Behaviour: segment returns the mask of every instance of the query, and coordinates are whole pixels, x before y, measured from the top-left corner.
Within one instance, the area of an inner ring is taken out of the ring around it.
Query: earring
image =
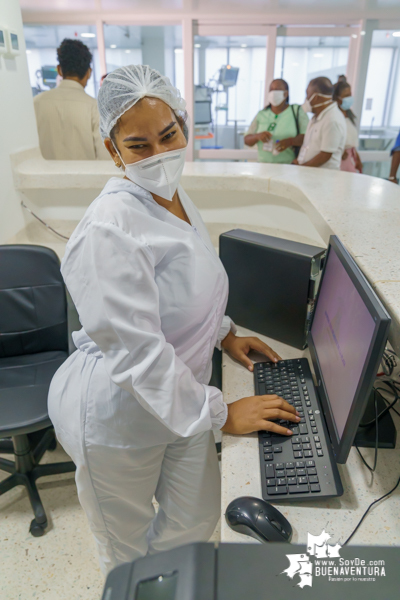
[[[122,167],[121,166],[121,163],[120,162],[116,163],[118,162],[115,162],[115,166],[118,168]]]

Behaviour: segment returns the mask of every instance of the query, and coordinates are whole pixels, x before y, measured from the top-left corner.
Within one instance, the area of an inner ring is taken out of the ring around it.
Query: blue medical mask
[[[345,111],[349,110],[353,104],[354,100],[355,99],[351,96],[347,96],[349,97],[342,98],[341,108]]]

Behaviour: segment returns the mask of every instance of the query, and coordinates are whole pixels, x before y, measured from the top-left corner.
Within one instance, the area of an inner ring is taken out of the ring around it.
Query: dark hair
[[[60,65],[63,77],[74,76],[83,79],[91,65],[92,55],[87,46],[78,40],[68,39],[64,39],[61,43],[57,50],[57,54],[59,65]]]
[[[309,82],[309,86],[315,88],[316,92],[321,94],[328,95],[332,95],[333,93],[333,87],[332,83],[329,78],[321,76],[313,79]]]
[[[346,89],[350,88],[350,84],[345,81],[339,81],[334,85],[333,92],[333,100],[337,101],[341,96],[342,92]],[[354,125],[356,119],[355,115],[350,109],[346,111],[345,110],[346,115],[352,122]]]
[[[346,82],[347,80],[346,75],[342,74],[343,75],[339,75],[338,78],[338,82]]]
[[[282,83],[285,89],[288,93],[286,100],[286,101],[289,105],[289,86],[287,82],[283,79],[279,78],[272,80],[271,84],[276,81]],[[264,110],[266,110],[271,107],[271,104],[269,104],[265,106]]]

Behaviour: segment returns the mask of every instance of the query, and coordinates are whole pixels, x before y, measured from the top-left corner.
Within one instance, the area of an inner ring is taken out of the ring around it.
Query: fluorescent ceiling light
[[[351,37],[355,39],[357,38],[357,34],[352,34],[352,36]]]
[[[247,44],[241,44],[242,49],[243,48],[247,48]]]
[[[127,49],[128,50],[125,50],[126,55],[127,54],[131,53],[131,50]]]
[[[81,37],[86,38],[92,38],[96,37],[96,34],[95,33],[91,33],[87,32],[85,33],[81,33]]]
[[[400,37],[400,31],[396,31],[391,34],[395,37]]]
[[[175,48],[174,52],[178,54],[183,52],[183,49],[181,48]]]
[[[363,36],[367,33],[363,30],[363,31],[360,32],[360,35]]]
[[[31,54],[31,50],[27,49],[26,52],[26,54]]]
[[[195,44],[194,47],[197,48],[201,48],[201,44]]]
[[[117,48],[117,45],[115,44],[113,44],[109,46],[111,47],[109,48],[113,49]]]
[[[314,53],[313,56],[317,58],[320,58],[324,56],[324,54],[318,53]]]

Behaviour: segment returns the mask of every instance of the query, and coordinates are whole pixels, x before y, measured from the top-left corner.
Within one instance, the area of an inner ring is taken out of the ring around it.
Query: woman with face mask
[[[187,141],[185,102],[169,80],[148,66],[134,65],[112,71],[105,79],[99,93],[100,130],[109,153],[125,177],[112,177],[90,207],[68,242],[61,269],[83,327],[73,338],[78,350],[58,369],[49,391],[49,413],[59,440],[75,462],[78,494],[96,540],[103,572],[146,554],[165,550],[191,542],[208,540],[220,516],[220,476],[212,429],[239,434],[265,429],[291,436],[291,430],[271,421],[281,419],[297,423],[300,419],[294,408],[278,396],[254,396],[226,405],[220,390],[209,385],[213,347],[222,347],[250,370],[254,370],[248,354],[252,348],[262,352],[275,363],[280,357],[258,338],[238,338],[235,327],[225,313],[228,291],[227,275],[215,251],[200,214],[179,183],[183,167]],[[155,516],[152,498],[157,500],[160,508]]]
[[[353,102],[350,85],[344,81],[338,81],[334,87],[333,100],[337,102],[338,107],[346,118],[346,125],[347,133],[345,149],[342,158],[340,169],[344,171],[359,173],[362,173],[363,166],[357,150],[358,142],[358,133],[355,124],[355,116],[351,109]]]
[[[270,163],[285,163],[290,164],[294,160],[303,141],[308,122],[308,117],[301,107],[295,104],[289,105],[289,88],[287,82],[282,79],[276,79],[271,82],[268,97],[269,104],[255,116],[247,132],[244,141],[247,146],[253,146],[257,143],[259,161]]]

